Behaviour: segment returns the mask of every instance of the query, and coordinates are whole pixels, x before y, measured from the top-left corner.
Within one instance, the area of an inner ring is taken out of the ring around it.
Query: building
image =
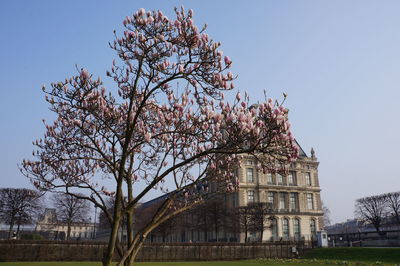
[[[288,166],[288,174],[284,175],[268,173],[264,174],[256,169],[255,162],[251,156],[243,156],[241,166],[236,173],[239,180],[239,188],[236,192],[219,194],[219,201],[213,208],[212,204],[206,207],[201,206],[196,210],[192,210],[170,221],[167,226],[161,226],[150,235],[148,240],[152,242],[199,242],[230,241],[235,242],[258,241],[262,238],[263,242],[271,241],[300,240],[315,240],[317,232],[323,228],[323,211],[322,211],[318,173],[318,162],[313,148],[309,157],[299,144],[299,158]],[[238,224],[239,217],[231,214],[236,210],[256,203],[264,203],[271,206],[263,233],[249,230],[245,234]],[[166,196],[162,196],[142,205],[147,206]],[[215,184],[211,184],[211,192],[216,190]],[[215,217],[210,217],[211,222],[206,221],[210,215]]]
[[[64,240],[67,238],[68,226],[66,222],[60,222],[57,218],[56,210],[51,208],[46,208],[44,212],[40,217],[35,227],[35,231],[40,233],[49,239],[55,239]],[[96,224],[89,222],[85,222],[73,223],[71,225],[70,239],[73,240],[95,239],[96,230]]]
[[[271,222],[271,226],[263,233],[263,241],[276,240],[303,239],[310,240],[317,234],[315,233],[323,228],[323,213],[321,203],[319,180],[318,175],[318,162],[313,149],[311,151],[311,157],[307,156],[303,149],[299,146],[299,157],[295,162],[290,164],[288,174],[285,176],[278,174],[263,173],[256,170],[254,162],[251,157],[244,157],[242,165],[238,170],[239,182],[239,190],[232,195],[232,207],[244,206],[254,202],[262,202],[271,204],[273,206],[271,215],[273,218]],[[244,237],[242,232],[239,240],[244,243]],[[258,237],[253,234],[253,239]]]
[[[375,227],[371,223],[367,223],[360,219],[348,219],[346,222],[338,223],[325,227],[328,234],[328,238],[330,246],[372,246],[376,247],[383,246],[400,246],[400,225],[393,216],[382,219],[380,230],[380,233],[377,232]]]

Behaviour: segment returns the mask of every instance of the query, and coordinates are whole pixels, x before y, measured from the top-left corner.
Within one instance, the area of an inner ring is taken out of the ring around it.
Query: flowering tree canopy
[[[118,247],[116,234],[124,214],[128,216],[128,250],[122,260],[132,261],[148,232],[165,220],[202,200],[202,194],[195,185],[204,177],[226,184],[227,190],[235,190],[236,184],[232,170],[238,166],[240,154],[251,154],[256,160],[259,171],[276,171],[297,157],[297,150],[288,120],[288,110],[270,99],[262,103],[250,107],[248,97],[242,98],[239,92],[234,103],[224,101],[224,92],[234,88],[233,80],[235,76],[229,70],[233,61],[219,49],[220,43],[213,41],[205,32],[206,26],[198,30],[193,21],[193,10],[175,9],[176,19],[169,19],[160,11],[146,12],[143,8],[124,20],[125,30],[122,37],[118,37],[109,45],[119,55],[106,75],[113,79],[119,92],[105,89],[100,78],[96,79],[85,69],[81,69],[78,75],[57,83],[51,84],[51,88],[43,88],[51,110],[58,116],[50,125],[45,122],[47,132],[43,138],[35,142],[34,160],[24,160],[22,171],[38,189],[48,191],[60,191],[86,198],[107,213],[105,197],[110,196],[116,198],[113,213],[106,214],[113,227],[108,250],[103,265],[110,265],[114,249]],[[172,183],[176,186],[156,213],[150,224],[135,236],[129,222],[137,203],[152,189],[167,191],[166,183]],[[102,185],[102,177],[116,181],[113,190]],[[134,184],[143,180],[147,186],[133,195]],[[86,190],[86,197],[76,191]],[[184,198],[191,200],[177,200]]]

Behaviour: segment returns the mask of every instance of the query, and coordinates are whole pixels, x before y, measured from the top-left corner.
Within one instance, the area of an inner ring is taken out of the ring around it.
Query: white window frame
[[[315,219],[311,218],[310,221],[310,231],[311,235],[315,235],[317,231],[317,223]]]
[[[304,174],[305,180],[305,184],[308,186],[312,186],[312,182],[311,173],[309,172],[305,172]]]
[[[285,203],[285,194],[283,193],[279,193],[279,209],[285,209],[286,205],[285,207],[286,204]]]
[[[290,207],[293,211],[293,209],[297,209],[298,205],[297,207],[298,204],[297,203],[297,196],[295,192],[291,192],[290,195]]]
[[[293,233],[295,238],[300,238],[301,236],[301,223],[299,218],[295,218],[293,221]]]
[[[267,179],[267,184],[273,184],[273,180],[272,175],[271,173],[267,173],[266,175]]]
[[[277,180],[278,185],[283,185],[284,183],[284,177],[282,175],[278,174],[276,174]]]
[[[314,202],[313,195],[312,193],[308,193],[307,196],[307,209],[309,210],[313,210],[314,208]]]
[[[247,182],[252,183],[254,183],[254,169],[252,168],[246,168],[246,174]],[[250,172],[251,174],[251,175],[249,174]]]
[[[247,201],[250,202],[254,202],[255,200],[255,194],[254,190],[248,190],[247,193]]]
[[[283,237],[287,239],[290,235],[289,220],[288,218],[284,218],[282,221],[282,233]]]
[[[268,203],[272,204],[273,206],[274,202],[274,196],[275,198],[274,193],[273,191],[269,191],[268,194],[268,198],[267,199]]]

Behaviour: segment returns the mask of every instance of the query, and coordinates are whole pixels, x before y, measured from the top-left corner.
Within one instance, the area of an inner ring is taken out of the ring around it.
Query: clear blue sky
[[[42,118],[51,117],[40,89],[41,85],[60,80],[75,74],[75,64],[87,68],[96,75],[103,75],[110,66],[114,55],[107,42],[113,40],[113,29],[120,31],[123,18],[141,7],[148,9],[160,9],[171,18],[173,7],[182,5],[195,10],[195,20],[197,24],[209,23],[208,32],[212,38],[222,42],[224,52],[232,58],[235,71],[239,76],[236,82],[237,88],[248,91],[254,101],[261,99],[265,88],[271,97],[280,97],[283,91],[289,94],[287,105],[290,109],[290,117],[296,137],[307,153],[313,146],[320,163],[319,174],[323,200],[331,210],[333,221],[341,221],[353,217],[354,199],[374,194],[400,190],[399,152],[400,108],[400,1],[319,1],[140,1],[43,1],[15,1],[3,2],[0,12],[0,86],[1,90],[0,119],[1,125],[0,152],[0,186],[18,187],[29,186],[28,181],[18,171],[17,164],[32,151],[31,141],[43,135]]]

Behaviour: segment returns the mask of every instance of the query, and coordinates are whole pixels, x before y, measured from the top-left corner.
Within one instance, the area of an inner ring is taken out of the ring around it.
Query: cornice
[[[270,185],[251,184],[247,183],[240,183],[239,185],[239,189],[242,188],[262,189],[272,190],[283,191],[305,191],[320,192],[322,188],[318,187],[312,187],[290,186]]]

